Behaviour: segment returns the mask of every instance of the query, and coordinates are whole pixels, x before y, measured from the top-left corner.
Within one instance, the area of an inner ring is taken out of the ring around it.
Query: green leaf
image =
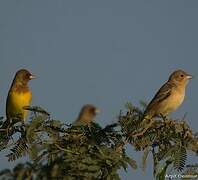
[[[145,172],[147,165],[147,158],[149,154],[150,150],[150,147],[147,147],[144,151],[142,159],[142,171]]]

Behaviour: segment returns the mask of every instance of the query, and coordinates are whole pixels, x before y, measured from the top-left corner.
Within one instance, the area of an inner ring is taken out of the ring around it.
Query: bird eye
[[[183,73],[182,75],[181,73],[180,77],[184,77]]]
[[[27,72],[26,77],[28,80],[30,76]]]

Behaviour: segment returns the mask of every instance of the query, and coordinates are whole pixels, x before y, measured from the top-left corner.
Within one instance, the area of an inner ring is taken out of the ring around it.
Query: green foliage
[[[28,147],[26,143],[26,140],[25,139],[21,137],[21,138],[17,140],[16,144],[11,150],[10,149],[11,153],[7,155],[8,159],[8,161],[13,161],[25,155],[27,151]]]
[[[193,151],[196,155],[198,152],[198,138],[195,133],[194,135],[187,123],[183,120],[175,120],[167,118],[157,118],[152,122],[151,126],[146,126],[148,125],[142,122],[143,114],[144,112],[128,103],[127,107],[128,109],[126,113],[119,116],[119,122],[124,136],[126,140],[125,144],[128,143],[132,145],[136,151],[144,151],[142,162],[143,171],[145,170],[146,164],[146,160],[150,151],[152,150],[153,158],[153,173],[156,178],[165,174],[161,170],[166,171],[171,164],[173,168],[181,172],[184,169],[188,151]],[[147,131],[140,133],[147,127],[148,127]],[[135,134],[139,134],[138,136]],[[163,168],[160,167],[163,166]]]
[[[156,180],[165,180],[165,177],[168,166],[173,162],[168,160],[167,160],[161,169],[160,168],[156,176]]]
[[[14,144],[11,144],[10,152],[7,156],[9,161],[13,161],[27,153],[31,161],[30,163],[20,164],[12,171],[1,171],[2,176],[6,174],[9,176],[25,179],[35,177],[39,179],[50,179],[54,178],[67,179],[74,179],[78,178],[83,179],[119,179],[118,170],[122,168],[126,170],[130,165],[133,169],[137,168],[136,162],[127,155],[123,147],[119,152],[117,149],[117,145],[123,143],[122,134],[117,129],[117,124],[110,125],[103,128],[93,122],[91,126],[74,126],[62,124],[60,121],[51,119],[48,113],[40,108],[32,107],[27,109],[33,111],[31,118],[31,122],[20,126],[20,136],[16,137],[15,130],[19,127],[14,125],[10,131],[9,136],[13,136],[16,139]]]
[[[150,147],[148,147],[144,150],[142,158],[142,168],[143,172],[145,172],[147,165],[147,158],[149,154],[150,150]]]
[[[29,156],[30,162],[19,164],[12,170],[5,169],[0,172],[0,178],[15,179],[67,179],[71,180],[76,179],[120,179],[118,172],[121,168],[127,171],[129,166],[133,169],[137,169],[137,162],[127,155],[125,145],[129,144],[137,151],[143,152],[142,163],[142,168],[145,172],[147,162],[147,158],[150,153],[153,157],[153,173],[156,179],[164,180],[167,169],[182,171],[185,166],[188,151],[198,153],[198,138],[196,134],[193,134],[190,128],[185,121],[174,120],[163,118],[156,118],[144,133],[139,133],[145,129],[146,124],[142,122],[143,112],[140,108],[134,107],[131,103],[127,103],[126,108],[126,112],[121,112],[118,118],[118,123],[111,124],[103,128],[99,125],[93,122],[90,126],[74,126],[62,123],[61,121],[52,119],[47,111],[39,107],[26,107],[24,108],[32,112],[31,121],[25,124],[18,123],[10,127],[8,132],[0,129],[0,150],[6,149],[11,151],[7,156],[9,161],[13,161],[25,155]],[[143,108],[146,106],[144,102],[141,102]],[[134,135],[137,131],[139,135]]]
[[[181,171],[184,169],[186,161],[187,155],[186,148],[182,146],[178,145],[179,146],[175,146],[177,147],[177,151],[174,152],[173,157],[174,158],[173,161],[174,164],[173,165],[176,170]]]

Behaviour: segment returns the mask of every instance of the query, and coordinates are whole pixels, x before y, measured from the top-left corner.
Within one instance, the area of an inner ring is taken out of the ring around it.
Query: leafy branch
[[[1,170],[0,177],[20,177],[23,179],[36,177],[39,179],[50,179],[54,178],[67,179],[120,179],[118,171],[122,168],[127,171],[129,166],[133,169],[137,169],[137,162],[126,153],[126,145],[129,144],[137,151],[143,152],[142,163],[142,170],[146,169],[147,158],[150,153],[153,157],[153,171],[156,179],[164,179],[167,170],[175,169],[182,172],[185,167],[188,151],[198,154],[198,137],[192,131],[188,125],[184,120],[174,120],[170,118],[160,118],[152,119],[151,125],[145,130],[145,123],[142,123],[143,111],[145,110],[133,106],[132,104],[128,103],[125,112],[120,112],[118,119],[118,123],[110,124],[103,128],[99,124],[93,123],[89,126],[75,126],[64,124],[60,121],[52,119],[47,111],[39,107],[25,107],[32,112],[31,121],[25,124],[14,124],[7,135],[5,131],[0,131],[1,149],[10,149],[11,152],[7,155],[8,160],[12,161],[25,155],[29,155],[30,162],[18,165],[12,170]],[[145,132],[137,136],[137,132],[144,132]]]

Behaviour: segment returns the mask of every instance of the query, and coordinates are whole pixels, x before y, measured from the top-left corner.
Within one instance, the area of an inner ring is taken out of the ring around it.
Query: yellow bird
[[[30,80],[35,78],[29,71],[25,69],[18,70],[11,85],[10,89],[8,93],[6,104],[6,118],[7,116],[6,124],[8,125],[17,119],[20,119],[21,121],[25,121],[26,117],[27,119],[28,111],[23,108],[26,106],[30,106],[32,98],[32,93],[28,86],[28,83]]]

